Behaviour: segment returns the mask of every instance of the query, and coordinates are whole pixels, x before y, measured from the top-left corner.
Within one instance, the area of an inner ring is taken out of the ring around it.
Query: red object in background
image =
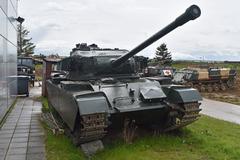
[[[61,60],[62,59],[55,59],[45,58],[43,61],[43,70],[42,74],[43,72],[42,89],[42,95],[43,97],[47,97],[47,93],[46,82],[49,78],[50,80],[51,74],[52,70],[53,71],[55,65],[57,65],[55,64]]]

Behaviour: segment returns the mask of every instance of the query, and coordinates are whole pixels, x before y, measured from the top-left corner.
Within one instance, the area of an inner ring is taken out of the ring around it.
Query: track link
[[[163,130],[166,132],[174,130],[185,126],[192,123],[197,120],[198,120],[198,116],[199,118],[200,116],[199,112],[202,110],[198,107],[201,105],[197,102],[193,102],[195,103],[188,103],[181,105],[183,106],[174,107],[174,112],[178,111],[178,112],[177,116],[174,117],[172,122],[170,126]],[[179,113],[183,114],[181,115],[183,116],[179,116]]]
[[[91,141],[97,140],[103,138],[106,134],[106,130],[107,126],[106,121],[107,123],[107,118],[105,113],[95,113],[97,114],[84,115],[80,116],[81,120],[80,122],[81,126],[80,130],[77,131],[77,136],[75,136],[75,143],[79,144]]]

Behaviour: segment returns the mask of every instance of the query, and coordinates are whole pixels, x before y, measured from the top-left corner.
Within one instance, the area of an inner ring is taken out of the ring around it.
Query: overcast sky
[[[225,60],[240,60],[240,0],[234,0],[168,0],[94,0],[42,0],[38,1],[34,0],[19,0],[19,15],[25,18],[24,26],[31,32],[31,36],[37,47],[35,52],[44,54],[55,53],[62,55],[69,55],[70,50],[78,43],[86,42],[87,44],[96,43],[101,47],[129,49],[130,50],[137,45],[172,21],[188,7],[192,4],[198,4],[202,11],[202,14],[200,18],[185,25],[177,29],[144,50],[139,55],[154,57],[155,48],[162,43],[165,42],[172,53],[174,59],[186,59]]]

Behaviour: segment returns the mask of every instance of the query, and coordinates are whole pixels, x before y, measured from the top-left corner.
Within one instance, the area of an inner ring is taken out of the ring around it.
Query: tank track
[[[198,90],[200,92],[209,92],[207,93],[215,92],[224,91],[234,88],[236,85],[236,78],[232,79],[230,79],[226,81],[222,82],[224,81],[214,82],[209,82],[201,83],[203,82],[195,83],[189,82],[185,84],[188,87],[194,88]]]
[[[172,106],[174,110],[170,111],[171,121],[171,125],[164,129],[165,133],[166,132],[178,129],[192,123],[197,120],[198,120],[198,116],[199,118],[200,116],[199,112],[202,110],[198,107],[201,105],[197,102],[193,102],[195,103],[186,103],[180,106],[175,106],[177,105]]]
[[[80,129],[78,129],[74,132],[73,139],[74,143],[78,145],[79,144],[85,143],[91,141],[97,140],[103,138],[106,134],[106,130],[107,126],[106,121],[107,123],[107,117],[105,113],[96,113],[94,114],[84,115],[80,116]]]

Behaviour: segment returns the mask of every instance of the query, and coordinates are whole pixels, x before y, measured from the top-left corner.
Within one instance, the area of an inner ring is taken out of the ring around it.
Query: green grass
[[[42,69],[43,65],[42,64],[38,64],[36,65],[35,66],[35,73],[36,79],[41,81],[42,79]]]
[[[53,133],[49,130],[46,129],[47,136],[46,143],[47,156],[47,160],[81,160],[85,159],[84,155],[81,151],[80,149],[76,148],[66,136],[62,135],[53,135]]]
[[[181,130],[177,135],[167,134],[156,136],[147,135],[147,136],[136,139],[133,144],[126,144],[121,140],[117,139],[111,144],[105,144],[105,149],[99,152],[93,157],[90,159],[97,160],[136,160],[134,159],[143,160],[166,160],[164,159],[181,160],[189,159],[198,160],[238,160],[240,156],[240,145],[239,141],[240,137],[240,125],[235,124],[219,120],[205,116],[202,116],[198,121]],[[47,160],[79,160],[86,159],[81,150],[77,148],[71,143],[70,139],[63,135],[53,135],[50,131],[46,129],[47,136],[46,140]]]
[[[52,108],[49,107],[48,100],[46,97],[41,96],[37,98],[37,100],[42,102],[42,111],[43,113],[48,112],[52,112],[53,111]]]
[[[227,63],[219,62],[211,63],[201,62],[185,61],[174,61],[172,65],[172,67],[176,68],[177,69],[187,68],[189,66],[195,66],[204,65],[215,66],[219,67],[230,68],[235,69],[239,71],[240,69],[240,64],[234,63]]]
[[[240,126],[238,125],[215,119],[203,115],[200,120],[180,131],[180,135],[174,135],[168,134],[157,136],[147,136],[139,138],[132,144],[124,144],[121,140],[117,140],[111,144],[105,144],[105,149],[96,154],[92,159],[97,160],[133,160],[137,159],[142,160],[163,160],[167,159],[178,160],[192,159],[197,160],[201,159],[206,160],[210,159],[213,160],[229,159],[230,160],[239,159],[240,155],[240,146],[239,142],[240,136]],[[80,160],[85,158],[81,150],[73,146],[73,145],[69,139],[63,135],[54,135],[49,131],[47,131],[46,148],[47,146],[47,160]]]
[[[93,159],[99,159],[106,160],[110,159],[127,160],[136,159],[149,160],[153,160],[176,159],[180,160],[189,159],[217,159],[215,160],[224,159],[239,159],[240,155],[240,145],[238,142],[240,138],[240,126],[219,120],[214,119],[206,116],[203,116],[200,120],[182,130],[180,135],[162,135],[153,137],[149,136],[143,137],[135,141],[133,145],[128,145],[121,142],[117,142],[113,145],[107,146],[105,150],[96,154],[96,155]]]

